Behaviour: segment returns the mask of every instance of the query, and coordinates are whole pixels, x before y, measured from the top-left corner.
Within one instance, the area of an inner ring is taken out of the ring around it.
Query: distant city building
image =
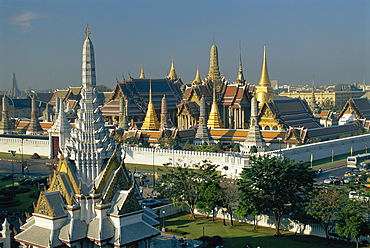
[[[366,92],[358,91],[315,91],[314,93],[316,102],[322,106],[326,104],[333,104],[334,107],[338,108],[342,108],[345,104],[350,98],[358,98],[364,95],[365,93]],[[312,91],[303,91],[305,92],[297,91],[291,91],[287,92],[282,92],[278,95],[291,98],[295,98],[299,97],[308,101],[308,103],[311,99],[312,97]]]

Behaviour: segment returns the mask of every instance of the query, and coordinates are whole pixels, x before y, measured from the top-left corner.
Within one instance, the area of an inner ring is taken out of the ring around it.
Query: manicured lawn
[[[177,229],[189,233],[184,236],[191,239],[202,239],[203,226],[204,224],[204,235],[210,237],[220,235],[223,239],[223,244],[225,248],[244,248],[247,243],[251,244],[254,247],[260,246],[262,248],[282,248],[286,247],[313,248],[326,248],[331,247],[342,248],[355,247],[356,244],[333,241],[328,245],[324,238],[306,235],[301,235],[283,231],[283,235],[279,237],[274,237],[274,229],[262,227],[259,227],[257,231],[253,231],[253,226],[248,224],[238,222],[234,222],[234,227],[227,221],[224,227],[222,219],[217,219],[213,223],[211,218],[206,219],[204,216],[197,216],[197,219],[193,220],[189,220],[189,214],[183,214],[165,220],[165,226],[169,229]]]
[[[15,195],[15,207],[14,205],[15,212],[18,212],[22,214],[25,212],[29,212],[32,213],[33,211],[32,207],[33,203],[36,205],[38,199],[30,196],[33,194],[37,195],[38,189],[37,187],[29,186],[31,185],[27,185],[25,186],[18,186],[19,187],[28,188],[31,190],[30,191],[23,193],[19,193]],[[5,189],[12,186],[12,182],[11,178],[7,180],[0,180],[0,189]],[[0,204],[0,210],[5,210],[9,212],[13,211],[12,210],[12,205],[8,206],[4,206],[4,204]],[[17,181],[21,178],[15,178],[15,186],[17,186]],[[0,195],[0,201],[2,196],[3,195]],[[0,175],[0,179],[2,178]]]

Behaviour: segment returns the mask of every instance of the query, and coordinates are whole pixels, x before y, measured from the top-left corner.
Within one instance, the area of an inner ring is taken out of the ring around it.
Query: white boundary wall
[[[370,134],[361,135],[344,138],[338,139],[322,142],[305,145],[299,146],[293,148],[289,148],[281,150],[281,152],[284,156],[288,157],[297,161],[301,160],[304,162],[309,162],[311,154],[313,154],[314,160],[322,159],[331,157],[333,151],[334,156],[351,153],[350,152],[352,146],[353,152],[364,150],[366,146],[370,147]],[[274,151],[271,153],[279,153],[279,151]]]
[[[45,156],[49,157],[50,149],[50,143],[48,139],[30,139],[24,138],[0,137],[0,152],[8,153],[9,150],[14,150],[18,154],[27,154],[31,155],[35,153],[36,153],[41,156]]]
[[[201,152],[193,151],[177,150],[173,150],[152,148],[130,147],[126,146],[122,148],[123,154],[126,153],[125,163],[142,164],[151,165],[155,165],[160,166],[166,163],[174,161],[185,165],[191,166],[192,164],[200,162],[204,160],[210,160],[214,164],[220,165],[218,169],[224,173],[231,177],[237,177],[241,173],[242,169],[249,165],[249,158],[244,158],[239,154],[221,153]],[[227,170],[224,170],[225,166],[227,166]]]

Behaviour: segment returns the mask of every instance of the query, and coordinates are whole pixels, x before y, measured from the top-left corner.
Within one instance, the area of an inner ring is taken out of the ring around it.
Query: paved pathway
[[[173,245],[173,241],[172,240],[174,236],[170,234],[161,232],[163,233],[159,236],[155,238],[155,247],[158,248],[173,248],[172,243]],[[194,245],[194,247],[199,247],[202,243],[202,242],[197,240],[193,240],[187,239],[188,243],[189,241],[192,242]],[[183,237],[175,236],[176,239],[179,239]]]

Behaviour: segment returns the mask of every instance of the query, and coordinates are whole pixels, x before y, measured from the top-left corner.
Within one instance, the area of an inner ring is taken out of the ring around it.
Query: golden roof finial
[[[86,36],[89,37],[91,33],[90,28],[89,30],[88,23],[85,31]]]
[[[199,67],[197,66],[196,74],[195,79],[191,82],[193,85],[197,85],[202,83],[202,79],[201,79],[199,71]]]
[[[145,78],[144,68],[144,65],[142,65],[140,73],[140,77],[138,78],[143,79]]]
[[[178,77],[175,71],[174,61],[174,57],[172,53],[172,61],[170,71],[167,77],[168,78],[173,80],[177,80],[178,78]]]

